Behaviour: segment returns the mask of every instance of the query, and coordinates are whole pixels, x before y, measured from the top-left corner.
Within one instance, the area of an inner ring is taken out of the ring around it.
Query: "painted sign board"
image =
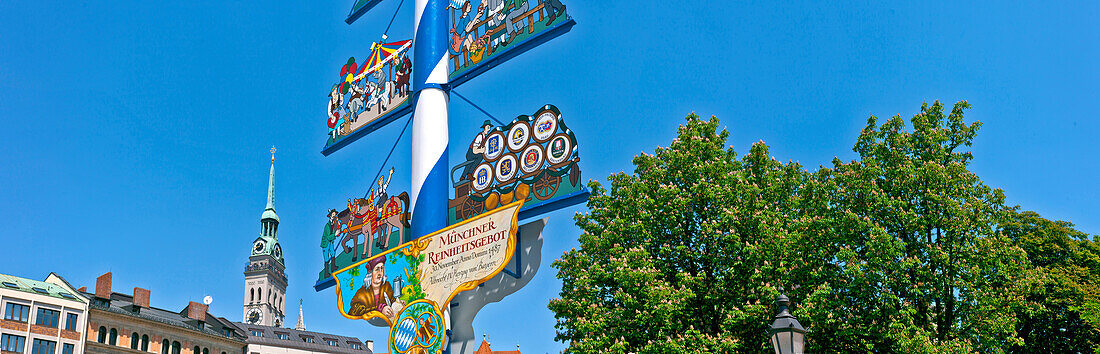
[[[581,180],[578,143],[574,134],[567,126],[561,112],[554,105],[544,105],[531,116],[521,115],[505,126],[494,127],[490,120],[486,120],[467,147],[466,161],[454,166],[450,172],[455,197],[449,201],[449,222],[453,224],[513,201],[525,201],[524,210],[545,210],[539,207],[555,203],[555,209],[569,205],[561,205],[561,201],[584,202],[588,193]],[[522,219],[536,215],[524,213]]]
[[[559,0],[452,0],[448,8],[451,12],[450,49],[450,64],[449,82],[452,87],[456,87],[507,60],[569,31],[576,23],[566,12],[566,6]]]
[[[322,153],[327,155],[411,111],[409,96],[411,69],[412,65],[407,52],[411,45],[411,39],[383,44],[373,43],[371,55],[361,62],[352,57],[340,68],[338,80],[331,88],[328,97],[326,124],[328,128],[328,137]]]
[[[330,209],[326,214],[327,221],[322,232],[321,245],[323,256],[323,267],[318,276],[318,284],[331,282],[333,272],[367,258],[384,253],[405,242],[410,234],[409,226],[409,197],[407,191],[391,196],[387,191],[394,171],[391,167],[388,176],[381,176],[365,197],[348,199],[347,207],[341,211]]]
[[[345,20],[346,23],[350,25],[367,12],[383,0],[354,0],[351,10]]]
[[[459,292],[473,289],[500,273],[510,261],[517,247],[518,215],[524,201],[516,201],[355,263],[331,274],[336,283],[338,309],[345,318],[367,320],[380,319],[390,327],[389,352],[394,353],[441,353],[446,339],[446,327],[443,310]]]

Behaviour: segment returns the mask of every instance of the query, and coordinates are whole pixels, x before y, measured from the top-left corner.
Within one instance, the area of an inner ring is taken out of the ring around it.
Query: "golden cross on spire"
[[[276,149],[275,147],[274,144],[270,150],[271,154],[272,154],[271,159],[271,161],[273,164],[275,155]]]

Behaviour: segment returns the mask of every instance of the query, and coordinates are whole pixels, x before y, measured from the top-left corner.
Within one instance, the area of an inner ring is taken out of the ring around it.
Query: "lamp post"
[[[775,303],[779,311],[767,332],[776,354],[800,354],[804,353],[804,339],[806,331],[800,324],[794,316],[790,314],[788,308],[790,301],[787,296],[782,294],[776,299]]]

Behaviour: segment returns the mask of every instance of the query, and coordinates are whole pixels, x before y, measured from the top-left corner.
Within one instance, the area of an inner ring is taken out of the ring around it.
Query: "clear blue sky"
[[[326,211],[365,191],[401,125],[391,126],[328,157],[322,157],[326,96],[347,56],[365,57],[400,0],[387,0],[350,27],[342,22],[352,0],[293,2],[149,1],[0,1],[0,208],[1,272],[40,280],[53,270],[77,285],[93,285],[96,275],[113,270],[116,289],[150,288],[154,306],[177,308],[210,294],[213,313],[240,321],[243,296],[243,267],[263,209],[270,145],[277,145],[276,200],[289,275],[288,303],[304,298],[308,328],[383,342],[385,330],[340,317],[332,290],[315,294],[311,287],[321,259],[318,242]],[[1099,144],[1095,143],[1100,107],[1100,3],[1095,1],[1031,2],[900,2],[778,2],[564,1],[578,25],[570,32],[457,88],[502,120],[529,113],[546,102],[558,105],[579,139],[584,178],[603,180],[609,173],[632,170],[631,157],[669,143],[684,115],[717,115],[731,132],[730,144],[743,153],[753,141],[765,140],[776,157],[814,167],[838,157],[852,160],[851,145],[869,115],[911,117],[923,102],[968,100],[973,106],[966,118],[985,124],[975,142],[973,168],[988,185],[1005,189],[1009,201],[1053,219],[1071,220],[1087,233],[1100,233]],[[529,286],[500,303],[488,305],[475,322],[475,331],[488,334],[498,350],[520,345],[523,352],[555,352],[564,346],[553,341],[553,317],[545,305],[561,288],[549,263],[575,244],[578,230],[570,219],[578,207],[549,214],[542,268]],[[468,143],[484,116],[460,100],[452,100],[451,140],[454,146]],[[397,150],[394,188],[408,188],[408,137]],[[393,39],[411,36],[412,0],[406,0],[390,33]],[[451,161],[460,160],[463,147],[451,148]]]

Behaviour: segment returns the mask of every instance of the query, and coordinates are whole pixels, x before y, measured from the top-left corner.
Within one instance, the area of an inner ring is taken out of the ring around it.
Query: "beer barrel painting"
[[[494,127],[488,119],[482,124],[481,129],[467,147],[466,161],[453,167],[450,174],[456,196],[449,201],[449,217],[452,224],[475,216],[485,211],[516,201],[525,201],[524,210],[570,195],[585,191],[580,178],[578,146],[575,135],[567,126],[558,108],[552,105],[544,105],[531,116],[519,116],[507,125]]]

